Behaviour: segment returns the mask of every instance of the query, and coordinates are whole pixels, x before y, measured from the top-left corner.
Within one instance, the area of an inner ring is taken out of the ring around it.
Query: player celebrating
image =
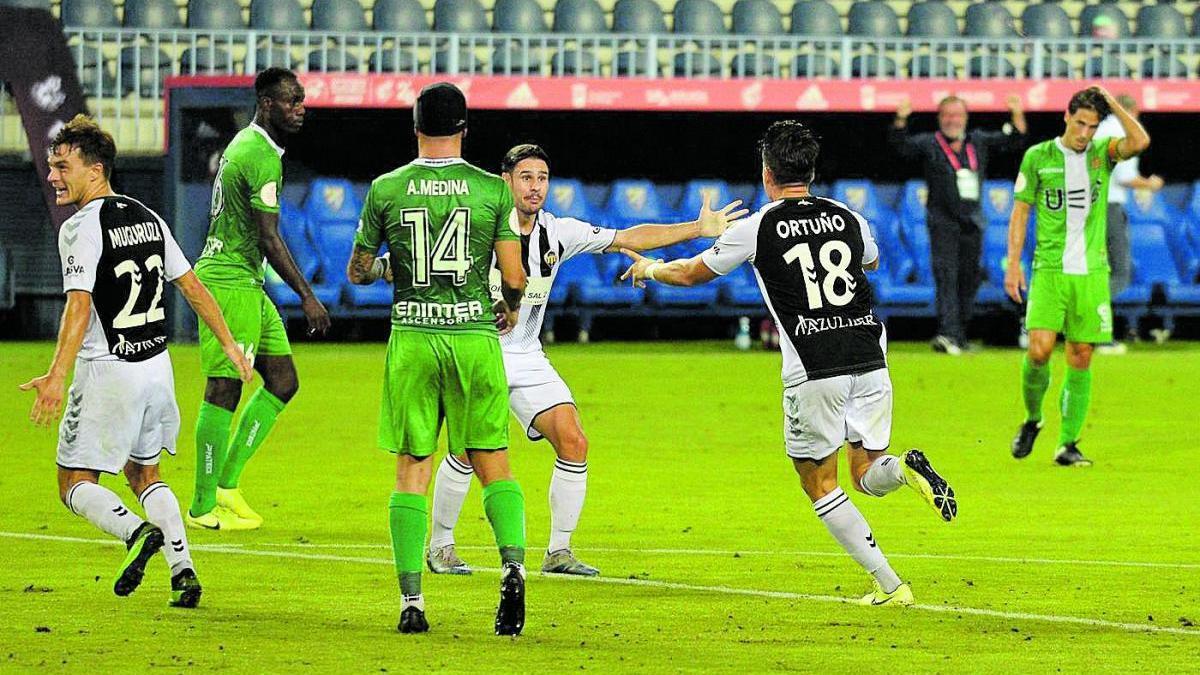
[[[263,379],[263,386],[251,396],[230,439],[231,423],[242,394],[242,384],[213,333],[201,324],[199,331],[202,372],[208,380],[196,423],[197,456],[194,498],[186,518],[190,526],[219,530],[255,529],[263,520],[247,503],[239,489],[241,475],[248,461],[263,444],[280,413],[298,390],[299,384],[285,327],[274,305],[263,289],[264,259],[299,296],[310,334],[325,332],[331,323],[327,312],[296,265],[278,230],[281,188],[283,144],[288,135],[298,132],[304,119],[304,91],[293,72],[280,68],[267,68],[254,80],[257,105],[253,123],[237,134],[223,153],[214,183],[207,240],[196,266],[196,273],[213,294],[228,319],[234,337]]]
[[[253,369],[236,345],[213,298],[196,277],[163,219],[136,200],[113,192],[109,182],[117,152],[112,137],[90,119],[80,114],[63,127],[51,143],[48,182],[54,187],[57,205],[76,205],[80,208],[59,230],[59,248],[67,300],[54,358],[47,373],[20,386],[38,391],[30,419],[46,426],[57,416],[62,405],[67,374],[74,363],[76,374],[67,394],[67,412],[60,425],[57,458],[60,499],[73,512],[126,543],[128,553],[118,571],[113,592],[126,597],[141,584],[147,561],[162,548],[171,572],[171,606],[196,608],[202,589],[194,570],[177,498],[159,475],[158,463],[163,450],[174,455],[179,422],[162,299],[164,281],[172,281],[214,335],[231,370],[248,381]],[[149,523],[130,511],[116,494],[99,484],[99,474],[122,472],[144,509]]]
[[[413,112],[419,158],[374,180],[368,192],[347,273],[349,280],[358,285],[389,277],[394,283],[393,329],[389,338],[378,443],[397,454],[396,484],[389,503],[391,539],[403,601],[398,629],[403,634],[429,631],[421,588],[422,557],[428,522],[426,498],[440,427],[445,420],[450,452],[468,454],[483,487],[484,509],[492,526],[503,566],[495,629],[497,635],[519,635],[524,623],[524,496],[508,465],[507,390],[496,322],[507,331],[516,324],[525,282],[512,196],[502,179],[466,163],[461,156],[467,125],[466,100],[460,89],[448,83],[436,83],[421,90]],[[492,306],[488,285],[493,252],[499,267],[502,299]],[[386,240],[390,254],[377,259],[374,255]]]
[[[1059,332],[1065,333],[1067,372],[1060,399],[1062,422],[1055,462],[1064,466],[1089,466],[1093,463],[1077,449],[1090,401],[1091,383],[1090,362],[1094,345],[1111,343],[1112,326],[1106,236],[1106,210],[1110,176],[1115,164],[1143,153],[1151,139],[1139,122],[1100,86],[1078,91],[1071,99],[1064,117],[1066,127],[1062,136],[1031,147],[1025,154],[1014,187],[1014,201],[1009,227],[1005,291],[1018,304],[1027,285],[1020,263],[1030,207],[1036,203],[1036,244],[1026,310],[1029,344],[1022,366],[1022,389],[1027,416],[1012,444],[1012,455],[1019,459],[1029,456],[1042,425],[1042,404],[1051,379],[1048,364]],[[1125,131],[1125,137],[1092,139],[1098,126],[1111,110]]]
[[[733,224],[712,248],[698,256],[664,263],[624,250],[635,262],[622,277],[686,287],[708,282],[749,260],[780,334],[783,353],[785,446],[817,515],[842,547],[874,577],[875,589],[860,600],[863,605],[912,604],[911,587],[900,580],[881,551],[865,519],[837,484],[837,451],[848,441],[849,464],[855,487],[867,495],[882,496],[908,484],[948,522],[957,515],[954,491],[932,468],[921,450],[909,450],[901,457],[885,454],[890,442],[892,391],[885,358],[886,332],[873,313],[873,293],[863,269],[877,269],[879,251],[865,219],[839,202],[809,194],[820,146],[811,131],[797,121],[771,124],[760,143],[764,187],[771,202],[750,217]]]
[[[550,182],[548,154],[538,145],[524,144],[512,148],[501,161],[502,175],[512,190],[520,224],[522,256],[529,279],[517,330],[500,338],[509,386],[509,407],[531,440],[548,439],[557,455],[549,489],[551,520],[549,545],[541,568],[543,572],[595,576],[599,570],[576,559],[571,549],[571,536],[580,518],[586,492],[588,443],[570,390],[548,360],[539,339],[551,286],[562,263],[577,254],[611,252],[626,248],[640,251],[665,247],[699,237],[716,237],[724,232],[729,222],[746,214],[746,209],[730,213],[742,203],[738,200],[717,211],[710,210],[707,197],[697,220],[673,225],[641,225],[621,231],[599,227],[571,218],[561,218],[542,210]],[[455,553],[453,531],[470,485],[472,467],[465,455],[448,453],[438,469],[433,498],[433,524],[426,563],[433,573],[470,574],[472,570]],[[498,280],[493,280],[492,287],[498,289]]]

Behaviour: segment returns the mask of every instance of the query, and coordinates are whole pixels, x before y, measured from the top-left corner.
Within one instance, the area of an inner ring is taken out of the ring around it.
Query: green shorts
[[[277,310],[265,292],[260,288],[243,288],[215,286],[208,288],[219,306],[234,339],[252,363],[257,355],[286,356],[292,353],[284,324]],[[199,326],[199,338],[202,374],[207,377],[216,377],[237,379],[239,375],[233,364],[226,356],[218,340],[202,320]]]
[[[445,419],[449,451],[456,453],[471,450],[493,451],[506,449],[508,445],[508,388],[500,347],[496,334],[433,332],[406,329],[392,331],[388,344],[378,437],[380,447],[399,453],[425,458],[435,452],[441,425]]]
[[[1107,343],[1112,341],[1112,314],[1108,271],[1079,275],[1068,274],[1050,270],[1034,270],[1028,293],[1026,324],[1028,330],[1048,330],[1064,334],[1067,341],[1079,343]]]

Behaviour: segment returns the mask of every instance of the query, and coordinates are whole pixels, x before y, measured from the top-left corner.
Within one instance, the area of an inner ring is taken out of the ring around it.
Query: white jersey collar
[[[466,164],[466,162],[462,157],[439,158],[419,158],[413,160],[410,164],[429,167],[441,167],[459,164]]]
[[[255,122],[253,121],[249,124],[249,128],[260,134],[269,144],[275,151],[280,158],[284,155],[285,149],[281,147],[274,141],[266,130]]]
[[[1055,144],[1063,153],[1065,155],[1069,156],[1086,154],[1090,148],[1091,142],[1081,151],[1074,151],[1073,149],[1069,148],[1062,143],[1061,137],[1055,137]]]

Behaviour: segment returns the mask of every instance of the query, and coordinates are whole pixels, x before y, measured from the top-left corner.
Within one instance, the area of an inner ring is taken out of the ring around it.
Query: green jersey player
[[[279,232],[279,198],[282,186],[282,142],[301,128],[304,116],[304,91],[293,72],[280,68],[267,68],[255,80],[257,106],[253,123],[238,133],[222,155],[214,185],[207,242],[195,267],[197,276],[209,288],[220,305],[236,341],[263,378],[263,386],[251,396],[230,439],[233,414],[241,398],[242,385],[211,331],[202,324],[199,330],[202,372],[208,380],[196,424],[197,463],[195,493],[186,519],[190,526],[217,530],[255,529],[263,519],[248,506],[238,487],[244,466],[265,440],[276,419],[299,387],[286,330],[278,312],[263,289],[264,258],[299,296],[310,334],[327,331],[330,321],[327,312],[296,265]]]
[[[1042,404],[1051,379],[1048,364],[1059,332],[1065,334],[1067,373],[1061,395],[1062,424],[1055,461],[1063,466],[1089,466],[1092,462],[1083,456],[1077,446],[1090,401],[1091,381],[1090,362],[1094,345],[1111,342],[1112,324],[1106,239],[1106,209],[1110,175],[1115,164],[1142,153],[1151,141],[1142,126],[1104,88],[1094,87],[1075,93],[1064,116],[1066,127],[1062,136],[1031,147],[1025,154],[1014,187],[1014,202],[1009,226],[1007,267],[1004,286],[1008,295],[1019,304],[1026,283],[1020,262],[1030,208],[1036,206],[1036,245],[1026,307],[1026,321],[1030,344],[1021,369],[1026,418],[1013,442],[1012,455],[1019,459],[1029,455],[1042,424]],[[1127,135],[1123,138],[1093,138],[1099,123],[1112,110]]]
[[[393,328],[387,350],[378,444],[397,454],[396,484],[388,505],[394,560],[402,595],[399,632],[415,633],[428,631],[421,588],[422,557],[428,524],[427,494],[440,427],[445,422],[450,452],[468,454],[483,487],[484,509],[493,528],[503,567],[495,630],[498,635],[519,635],[524,624],[524,496],[508,464],[508,392],[497,327],[506,332],[516,324],[526,281],[512,195],[503,179],[466,163],[460,156],[467,123],[466,100],[460,89],[446,82],[423,88],[413,110],[419,158],[374,180],[367,195],[346,276],[354,284],[369,284],[382,276],[394,282]],[[494,253],[500,270],[502,299],[493,306],[488,281]],[[390,253],[380,259],[374,256],[385,241]]]

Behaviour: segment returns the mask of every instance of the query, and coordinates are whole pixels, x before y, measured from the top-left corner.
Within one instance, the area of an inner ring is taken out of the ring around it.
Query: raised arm
[[[1125,134],[1124,138],[1119,139],[1115,144],[1110,144],[1109,152],[1110,156],[1116,163],[1139,155],[1147,149],[1150,143],[1150,137],[1138,120],[1133,117],[1104,87],[1095,87],[1104,97],[1120,123]]]
[[[236,343],[233,338],[219,306],[209,291],[198,279],[192,270],[172,281],[200,319],[206,324],[220,343],[225,354],[236,367],[243,382],[249,382],[253,375],[253,367],[243,351]]]
[[[259,237],[260,250],[274,270],[301,298],[301,308],[307,319],[309,328],[308,334],[325,333],[330,325],[330,319],[326,309],[313,293],[310,285],[298,268],[294,259],[279,233],[279,213],[251,209]]]
[[[710,208],[710,196],[705,194],[700,212],[696,220],[668,225],[644,224],[618,231],[611,245],[605,251],[613,252],[625,249],[639,251],[658,249],[700,237],[719,237],[728,228],[729,224],[747,214],[748,209],[737,209],[742,205],[742,200],[736,200],[715,211]]]
[[[40,426],[47,426],[58,416],[65,393],[67,376],[80,351],[91,315],[92,297],[90,292],[81,290],[69,290],[67,294],[66,306],[63,313],[54,356],[46,374],[20,385],[21,390],[37,389],[37,398],[30,414],[31,421]]]
[[[908,133],[908,121],[912,111],[911,103],[907,98],[902,101],[897,110],[892,124],[888,130],[888,142],[893,151],[906,161],[914,161],[919,160],[921,155],[915,137]]]
[[[1031,205],[1023,201],[1014,200],[1008,230],[1008,244],[1004,285],[1007,295],[1018,304],[1022,302],[1022,293],[1027,287],[1025,276],[1021,266],[1021,255],[1025,243],[1028,219]]]

